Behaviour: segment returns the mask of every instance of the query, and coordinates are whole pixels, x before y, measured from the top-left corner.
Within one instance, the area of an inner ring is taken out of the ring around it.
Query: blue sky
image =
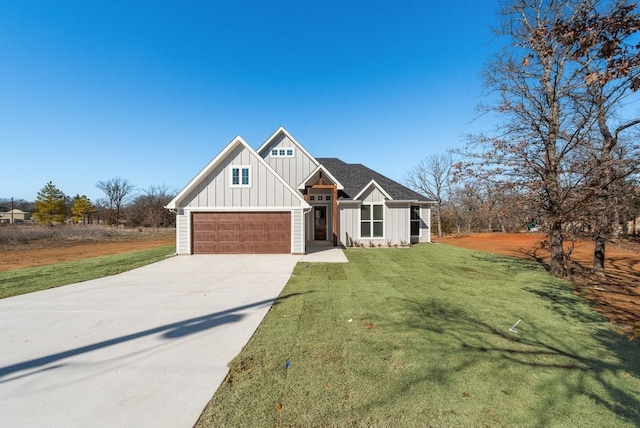
[[[315,157],[338,157],[347,162],[362,163],[400,182],[408,169],[424,157],[462,144],[464,134],[492,127],[485,121],[474,121],[475,109],[483,94],[479,73],[497,47],[489,27],[495,24],[498,1],[486,1],[280,1],[23,1],[0,1],[0,163],[2,170],[0,197],[32,200],[49,180],[69,196],[84,194],[93,200],[104,196],[94,183],[116,177],[126,178],[140,189],[162,184],[179,191],[238,133],[256,149],[280,126],[284,126]]]

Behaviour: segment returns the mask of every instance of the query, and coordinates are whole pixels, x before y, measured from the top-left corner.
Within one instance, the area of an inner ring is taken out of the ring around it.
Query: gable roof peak
[[[299,184],[298,189],[300,190],[304,190],[306,186],[313,177],[320,172],[324,172],[328,176],[329,180],[335,184],[338,190],[343,190],[344,186],[336,179],[326,167],[320,164]]]
[[[320,163],[295,139],[282,125],[257,149],[257,153],[262,156],[265,150],[281,135],[285,135],[295,145],[297,149],[305,154],[317,167]]]
[[[358,200],[369,188],[373,187],[378,189],[387,199],[391,200],[395,199],[388,194],[385,190],[375,179],[371,179],[371,181],[365,185],[357,195],[353,197],[354,200]]]
[[[241,146],[249,152],[262,165],[298,199],[302,202],[302,207],[308,207],[308,205],[296,190],[291,187],[280,175],[276,173],[270,165],[238,134],[223,150],[200,171],[165,207],[168,209],[177,209],[181,201],[207,177],[215,168],[218,165],[226,159],[229,154],[239,146]]]

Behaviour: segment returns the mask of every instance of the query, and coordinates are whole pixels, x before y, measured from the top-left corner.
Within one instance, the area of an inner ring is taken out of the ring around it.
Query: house
[[[430,208],[433,202],[402,185],[360,164],[348,164],[336,158],[314,158],[294,137],[281,127],[257,150],[252,149],[240,135],[233,140],[165,207],[176,212],[177,254],[246,253],[279,253],[304,254],[308,246],[317,243],[346,246],[359,242],[366,245],[430,242]]]
[[[30,220],[31,213],[22,211],[22,210],[15,208],[6,212],[0,212],[0,223],[22,223],[26,221]]]

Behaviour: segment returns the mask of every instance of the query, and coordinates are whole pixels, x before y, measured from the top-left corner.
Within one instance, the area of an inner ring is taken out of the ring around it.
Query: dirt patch
[[[35,240],[25,244],[0,244],[0,272],[38,266],[48,265],[62,262],[66,262],[91,257],[110,255],[141,250],[175,244],[175,235],[172,231],[162,233],[121,236],[104,239],[87,241],[69,240]]]
[[[624,333],[631,335],[637,334],[640,324],[640,242],[629,240],[622,240],[607,244],[605,269],[608,275],[604,278],[590,274],[594,247],[592,242],[584,240],[575,242],[570,258],[575,262],[575,274],[572,278],[579,292],[585,296],[607,319],[621,327]],[[433,241],[459,247],[536,260],[541,263],[548,263],[550,259],[549,251],[541,244],[547,237],[537,233],[481,233],[440,238]]]

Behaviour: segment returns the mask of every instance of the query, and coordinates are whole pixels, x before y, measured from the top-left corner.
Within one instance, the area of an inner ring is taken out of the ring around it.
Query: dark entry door
[[[314,206],[314,240],[327,240],[327,220],[326,222],[327,206]]]

